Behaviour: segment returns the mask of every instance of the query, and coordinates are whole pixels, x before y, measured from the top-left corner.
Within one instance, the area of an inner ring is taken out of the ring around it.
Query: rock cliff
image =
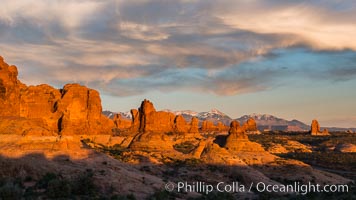
[[[9,66],[0,56],[0,117],[4,120],[0,120],[0,129],[5,129],[14,128],[12,134],[20,134],[24,135],[29,133],[41,135],[74,135],[111,134],[111,130],[114,126],[113,122],[104,116],[102,114],[101,100],[98,92],[94,90],[78,84],[67,84],[61,89],[56,89],[48,85],[28,86],[22,83],[17,78],[18,74],[16,66]],[[3,119],[11,119],[11,128],[9,124]]]

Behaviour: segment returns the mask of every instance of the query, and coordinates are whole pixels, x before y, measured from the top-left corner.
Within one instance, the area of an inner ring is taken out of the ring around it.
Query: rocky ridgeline
[[[17,79],[18,73],[16,66],[9,66],[0,56],[0,132],[3,133],[27,135],[77,135],[86,134],[90,135],[110,133],[115,124],[102,114],[101,100],[98,92],[78,84],[67,84],[61,89],[56,89],[48,85],[28,86],[22,83]]]
[[[153,103],[148,100],[144,100],[139,108],[131,110],[132,119],[130,120],[123,117],[119,114],[115,114],[113,120],[116,127],[119,131],[126,131],[134,133],[141,132],[150,132],[173,133],[203,133],[226,132],[229,130],[229,127],[220,122],[215,125],[213,122],[208,120],[202,121],[200,127],[198,118],[192,116],[192,120],[188,123],[182,115],[174,115],[173,113],[164,111],[157,111],[154,107]],[[257,129],[257,125],[255,119],[250,118],[246,122],[241,128],[248,134],[261,134]]]
[[[118,130],[123,131],[128,131],[133,133],[142,132],[149,132],[172,133],[197,133],[201,132],[205,133],[210,132],[219,132],[228,131],[228,127],[220,122],[215,126],[212,121],[203,121],[200,128],[198,118],[193,117],[191,121],[187,122],[182,115],[174,115],[173,113],[164,111],[156,111],[153,103],[148,100],[143,100],[139,109],[131,109],[132,120],[125,119],[119,114],[115,114],[113,120],[115,125]]]

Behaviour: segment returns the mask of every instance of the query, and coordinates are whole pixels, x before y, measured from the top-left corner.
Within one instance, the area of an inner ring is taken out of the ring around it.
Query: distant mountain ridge
[[[189,110],[179,111],[175,111],[167,110],[167,109],[163,111],[174,113],[176,115],[181,115],[188,121],[190,121],[192,117],[196,117],[201,121],[207,120],[211,121],[215,124],[218,124],[216,123],[221,122],[226,125],[229,125],[232,120],[232,118],[217,109],[213,109],[207,112],[197,112]]]
[[[217,109],[213,109],[209,111],[205,112],[198,112],[190,110],[174,111],[166,109],[161,111],[170,112],[176,115],[182,115],[187,122],[191,121],[192,117],[197,117],[201,121],[207,120],[211,121],[215,124],[221,122],[226,125],[228,125],[234,120],[239,121],[241,125],[246,122],[249,118],[253,118],[257,124],[257,128],[261,131],[310,131],[310,126],[298,120],[294,119],[290,121],[282,118],[267,114],[259,114],[255,113],[248,115],[244,115],[238,118],[234,119],[222,112]],[[331,131],[345,131],[349,130],[348,128],[328,127],[321,127],[323,128],[327,128]],[[123,118],[132,119],[131,115],[130,110],[126,112],[120,112]],[[115,113],[116,112],[107,111],[103,111],[103,114],[112,119]],[[356,131],[355,127],[350,130]]]
[[[258,129],[262,131],[266,130],[281,131],[306,131],[310,129],[310,126],[307,125],[302,122],[295,119],[290,121],[267,114],[258,114],[254,113],[250,115],[245,115],[241,117],[236,119],[238,122],[243,123],[248,120],[246,119],[252,118],[256,121]]]

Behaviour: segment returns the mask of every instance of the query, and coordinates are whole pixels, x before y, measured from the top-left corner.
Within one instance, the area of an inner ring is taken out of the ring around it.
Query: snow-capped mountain
[[[202,112],[198,113],[196,117],[200,120],[209,120],[214,122],[215,123],[219,122],[219,121],[223,123],[224,124],[229,125],[232,120],[231,117],[230,117],[224,113],[216,109],[212,109],[211,111],[206,112]]]
[[[194,111],[188,110],[178,111],[174,111],[167,109],[161,111],[170,112],[176,115],[183,115],[192,116],[196,116],[200,113]]]
[[[106,116],[111,119],[113,118],[116,113],[117,115],[117,112],[112,112],[107,110],[102,112],[105,116]],[[123,118],[130,119],[132,118],[130,111],[126,111],[128,112],[119,112]]]
[[[208,120],[214,122],[215,124],[220,121],[221,122],[227,125],[229,125],[229,124],[232,120],[229,116],[222,112],[216,109],[212,109],[211,111],[205,112],[197,112],[189,110],[179,111],[174,111],[166,109],[167,110],[162,110],[164,111],[173,113],[176,115],[182,115],[186,120],[187,121],[191,121],[192,116],[193,117],[197,117],[200,121]]]

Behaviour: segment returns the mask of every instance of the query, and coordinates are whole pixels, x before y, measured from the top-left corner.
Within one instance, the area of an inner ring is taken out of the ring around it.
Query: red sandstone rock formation
[[[320,131],[320,126],[317,120],[315,118],[313,121],[312,119],[311,130],[311,134],[314,135],[318,134]]]
[[[131,131],[137,133],[135,132],[139,132],[140,128],[140,112],[136,109],[131,109],[131,111],[130,111],[132,116]]]
[[[125,119],[120,115],[122,114],[115,114],[113,118],[114,123],[116,127],[116,128],[121,129],[122,129],[126,130],[131,128],[132,122],[131,120]]]
[[[16,67],[14,66],[10,66],[6,63],[4,61],[2,57],[0,55],[0,116],[19,116],[20,112],[20,91],[25,88],[27,87],[17,79],[18,72]]]
[[[320,128],[319,122],[315,119],[313,121],[312,119],[311,129],[310,131],[311,135],[329,135],[329,133],[327,129],[324,129],[321,133]]]
[[[221,132],[226,131],[230,130],[229,129],[229,127],[225,125],[221,122],[218,122],[216,128],[217,126],[217,131]]]
[[[230,125],[229,134],[227,138],[226,137],[225,149],[226,147],[229,151],[238,152],[264,152],[264,150],[260,144],[253,142],[249,141],[249,140],[243,127],[239,126],[239,123],[236,121],[232,121]]]
[[[14,66],[10,66],[4,62],[0,56],[0,117],[12,117],[14,123],[18,122],[24,125],[21,132],[13,132],[16,134],[26,134],[30,129],[34,134],[38,129],[39,134],[52,134],[54,133],[63,135],[82,134],[111,134],[111,130],[114,126],[113,122],[104,116],[102,114],[101,100],[98,92],[87,88],[78,84],[66,84],[63,89],[59,90],[47,85],[31,86],[28,87],[17,80],[17,68]],[[32,124],[30,127],[23,124]],[[0,124],[0,126],[6,126],[6,124]],[[33,125],[36,120],[36,126]],[[24,120],[29,122],[23,123]],[[43,133],[47,131],[49,133]]]
[[[246,132],[247,131],[257,131],[257,125],[254,119],[253,118],[249,118],[243,126]]]
[[[189,133],[199,133],[199,129],[198,125],[199,123],[199,119],[197,117],[193,117],[190,124],[190,128]]]
[[[102,115],[102,110],[100,97],[98,92],[94,90],[85,87],[78,84],[66,84],[62,90],[62,97],[57,106],[57,112],[62,113],[59,124],[61,134],[98,134],[109,133],[113,127],[112,122]]]
[[[328,129],[325,128],[325,130],[324,128],[322,134],[325,135],[329,135],[329,133]]]
[[[226,137],[226,142],[225,147],[229,149],[234,149],[238,146],[240,141],[243,140],[248,140],[247,134],[246,136],[244,129],[240,126],[240,125],[238,121],[232,121],[230,125],[229,134],[227,138]]]
[[[140,123],[140,129],[138,129],[142,132],[173,132],[174,130],[174,122],[175,116],[173,113],[161,111],[157,112],[156,111],[152,103],[149,101],[145,99],[142,103],[140,109],[139,107]]]
[[[217,126],[216,128],[212,121],[209,121],[207,120],[202,122],[201,131],[204,132],[210,132],[217,131]]]
[[[148,132],[167,133],[171,132],[182,133],[199,133],[198,126],[199,120],[196,118],[192,118],[190,125],[186,122],[183,116],[179,115],[175,116],[173,113],[161,111],[156,111],[155,107],[154,107],[153,103],[145,99],[141,104],[138,110],[134,109],[131,110],[132,117],[131,128],[130,127],[131,132],[136,133],[140,132],[143,133]]]
[[[190,124],[189,126],[182,115],[177,115],[174,121],[175,125],[175,132],[181,133],[185,133],[189,132],[190,128]]]

